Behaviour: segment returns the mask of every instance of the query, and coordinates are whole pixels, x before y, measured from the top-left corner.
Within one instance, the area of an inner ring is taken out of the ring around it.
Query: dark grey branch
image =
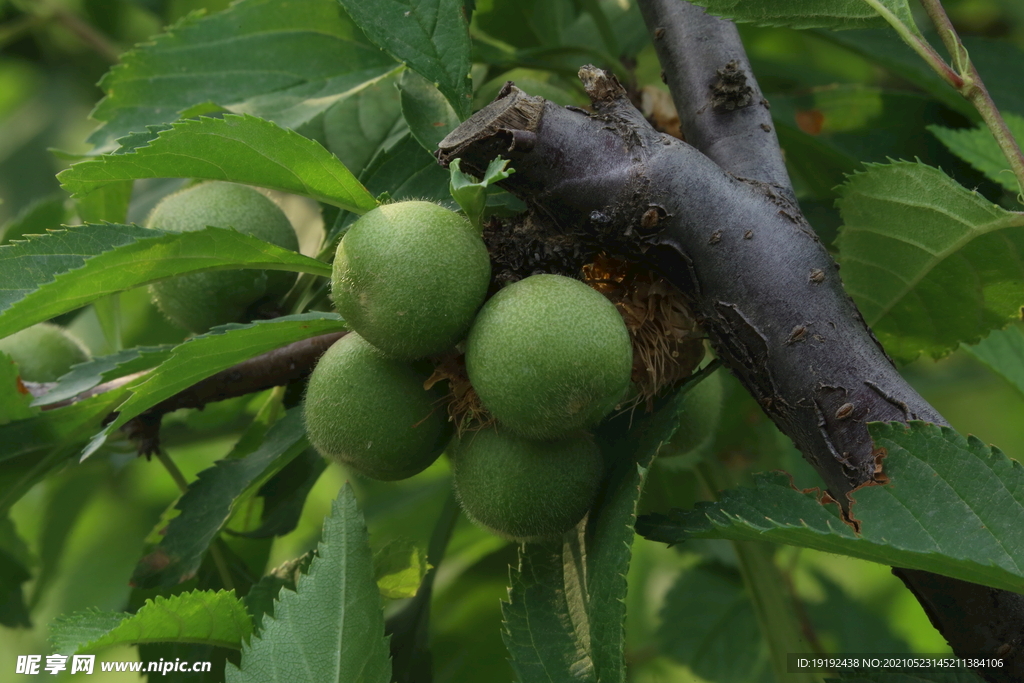
[[[701,8],[681,0],[642,0],[640,6],[680,118],[681,129],[687,142],[698,149],[724,169],[738,176],[773,185],[779,193],[793,200],[794,195],[777,139],[768,105],[754,77],[744,48],[733,23],[708,14]]]
[[[611,249],[656,268],[683,292],[719,356],[821,475],[833,496],[849,512],[849,491],[880,478],[880,464],[865,425],[869,421],[925,420],[945,425],[944,419],[903,380],[875,339],[842,286],[836,266],[790,197],[769,183],[740,179],[691,146],[652,129],[611,76],[586,66],[580,75],[594,103],[594,113],[563,108],[508,86],[493,103],[467,121],[440,144],[441,163],[462,157],[464,167],[479,174],[498,153],[510,159],[517,172],[502,184],[565,233],[585,232]],[[1024,626],[1024,597],[928,574],[928,581],[919,583],[915,574],[903,573],[900,577],[909,584],[955,651],[966,654],[995,653],[1011,648],[1007,666],[990,681],[1024,680],[1024,651],[1019,645]],[[529,132],[530,146],[516,144]],[[991,638],[980,637],[982,625]]]
[[[687,140],[727,171],[789,189],[788,196],[794,197],[767,109],[733,23],[708,15],[701,8],[679,0],[648,0],[640,5],[677,106]],[[1024,597],[920,571],[893,568],[893,572],[914,593],[935,626],[959,654],[989,653],[1010,656],[1013,664],[1004,673],[986,672],[989,680],[1021,680],[1024,676]],[[730,62],[746,76],[742,79],[763,105],[731,109],[716,106],[716,98],[721,98],[723,77]],[[863,385],[904,413],[904,420],[914,417],[913,402],[904,399],[904,386],[894,392],[892,385],[880,384],[865,375]],[[859,401],[845,402],[831,418],[856,421]],[[941,416],[932,416],[929,421],[945,423]],[[814,279],[826,277],[823,271],[815,271]],[[812,368],[818,366],[812,357],[807,359]],[[804,454],[821,471],[806,449]],[[859,365],[852,365],[854,373],[862,371]],[[820,420],[829,417],[823,411]]]

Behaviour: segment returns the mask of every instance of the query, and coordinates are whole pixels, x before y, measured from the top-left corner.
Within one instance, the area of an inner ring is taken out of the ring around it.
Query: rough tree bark
[[[946,421],[903,380],[842,287],[838,268],[804,218],[794,198],[765,101],[759,91],[734,26],[679,0],[646,0],[640,3],[676,102],[688,144],[654,130],[632,104],[615,78],[589,66],[579,73],[593,102],[593,112],[561,107],[507,85],[495,100],[441,142],[438,157],[443,164],[462,157],[462,168],[481,173],[498,154],[511,159],[516,174],[502,184],[560,232],[585,233],[614,251],[645,263],[672,281],[684,294],[718,355],[825,480],[829,491],[855,523],[849,492],[884,480],[881,455],[875,451],[866,428],[867,421]],[[983,673],[990,682],[1024,681],[1024,596],[918,571],[894,570],[922,604],[932,622],[958,654],[1004,656],[1006,667]]]

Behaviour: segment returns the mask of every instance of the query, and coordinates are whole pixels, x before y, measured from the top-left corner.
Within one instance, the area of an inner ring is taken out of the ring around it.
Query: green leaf
[[[954,153],[993,180],[1012,192],[1020,192],[1021,190],[1005,156],[989,129],[983,125],[970,129],[952,129],[934,125],[926,127]],[[1018,142],[1024,141],[1024,116],[1007,113],[1003,115],[1011,133]]]
[[[772,683],[774,679],[768,651],[741,577],[721,565],[703,564],[684,571],[665,595],[660,614],[660,625],[657,635],[660,652],[687,666],[700,678],[719,683]],[[744,647],[736,649],[736,643],[744,643]]]
[[[335,313],[312,312],[255,322],[247,325],[231,324],[218,327],[206,334],[191,338],[174,349],[170,358],[153,371],[131,385],[132,396],[118,408],[118,417],[104,430],[97,435],[83,453],[83,459],[94,452],[105,440],[108,435],[139,414],[203,379],[245,360],[288,344],[318,335],[345,330],[344,321]]]
[[[236,231],[212,227],[195,232],[171,233],[130,225],[102,224],[69,228],[0,247],[0,338],[108,295],[188,272],[245,268],[295,271],[330,277],[331,269],[329,265]]]
[[[133,182],[129,179],[107,182],[97,187],[86,196],[80,197],[76,203],[78,216],[78,220],[83,223],[127,223],[127,215],[133,188]]]
[[[62,616],[56,618],[50,628],[50,640],[55,652],[67,655],[75,653],[82,645],[102,639],[107,634],[115,629],[131,615],[125,612],[106,612],[95,609],[92,609],[70,615]]]
[[[325,145],[353,174],[359,175],[379,150],[398,140],[408,130],[402,115],[399,91],[397,85],[399,74],[389,74],[383,78],[369,82],[365,86],[345,96],[324,113],[323,122]]]
[[[240,669],[231,664],[226,667],[226,680],[230,682],[279,680],[294,678],[296,672],[302,672],[305,679],[322,683],[390,683],[391,669],[380,596],[373,576],[372,559],[365,524],[350,486],[345,484],[324,524],[322,539],[308,572],[298,579],[296,592],[283,590],[274,606],[274,616],[264,616],[262,633],[243,649]]]
[[[312,448],[308,448],[285,467],[263,484],[257,493],[264,501],[261,522],[257,529],[240,534],[247,538],[266,538],[285,535],[296,528],[308,495],[328,465],[327,460],[322,457]]]
[[[163,345],[155,347],[138,347],[127,349],[111,355],[96,358],[73,367],[71,371],[60,378],[56,386],[44,395],[34,401],[34,405],[44,405],[56,403],[71,398],[104,382],[155,367],[170,357],[174,345]]]
[[[478,180],[462,172],[460,168],[461,159],[454,159],[449,166],[450,176],[450,184],[449,188],[452,196],[458,203],[472,223],[477,229],[482,229],[481,222],[486,206],[486,191],[489,185],[507,179],[515,170],[507,167],[510,162],[498,156],[489,163],[483,178]]]
[[[965,439],[949,428],[915,421],[908,426],[901,423],[869,423],[869,430],[877,447],[885,448],[884,470],[889,479],[888,484],[862,487],[852,494],[852,513],[861,526],[859,533],[839,517],[837,506],[820,504],[814,491],[796,490],[785,473],[761,474],[753,487],[726,490],[718,503],[700,503],[694,510],[644,517],[637,530],[650,539],[676,544],[689,537],[770,541],[843,554],[892,566],[923,570],[1015,592],[1024,591],[1024,527],[1018,522],[1024,513],[1024,467],[993,447],[986,447],[974,436]]]
[[[834,30],[881,27],[886,25],[886,20],[866,0],[694,0],[693,4],[706,8],[709,13],[728,18],[740,23],[753,23],[759,26],[786,26],[799,29],[816,28],[826,28]],[[914,27],[915,23],[907,0],[878,0],[878,4],[904,25]]]
[[[134,147],[131,151],[109,154],[77,163],[57,175],[63,187],[78,198],[114,182],[136,179],[174,177],[212,179],[260,186],[306,196],[347,210],[363,213],[375,207],[376,201],[341,162],[317,142],[268,121],[248,115],[227,115],[222,118],[202,118],[178,122],[161,131],[144,145]]]
[[[406,539],[394,539],[373,554],[375,580],[383,597],[390,599],[414,598],[429,568],[426,553],[414,543]]]
[[[0,352],[0,426],[13,421],[23,420],[33,416],[39,411],[31,407],[33,398],[29,391],[21,381],[18,366],[10,356]]]
[[[307,448],[301,407],[295,407],[270,428],[263,443],[245,458],[220,460],[213,466],[201,472],[174,506],[181,513],[171,520],[158,547],[151,553],[141,559],[132,577],[132,583],[141,588],[172,586],[194,577],[209,546],[228,522],[235,507]]]
[[[33,202],[23,209],[14,217],[0,227],[0,244],[6,244],[27,234],[41,234],[50,229],[56,229],[71,219],[71,213],[67,207],[66,197],[64,193],[59,192]]]
[[[458,115],[435,85],[412,70],[402,74],[400,85],[401,111],[413,136],[431,154],[436,151],[438,143],[460,124]]]
[[[393,200],[412,198],[418,198],[436,202],[451,201],[448,185],[449,175],[448,171],[440,166],[432,155],[427,153],[410,134],[401,141],[379,154],[365,171],[365,183],[369,192],[377,194],[387,192]]]
[[[245,0],[204,19],[194,13],[158,37],[121,56],[120,62],[99,83],[106,95],[93,112],[93,118],[104,123],[88,140],[104,152],[115,148],[114,140],[153,124],[168,123],[186,115],[196,116],[224,108],[272,120],[287,128],[295,128],[309,122],[354,88],[395,68],[394,61],[368,42],[334,0],[305,0],[299,4],[277,0]]]
[[[510,654],[512,666],[522,683],[560,681],[598,681],[610,683],[625,681],[625,665],[623,661],[626,579],[631,553],[636,506],[651,462],[662,445],[668,442],[676,428],[684,394],[696,383],[690,382],[653,415],[637,418],[630,430],[631,415],[625,415],[602,426],[597,435],[607,462],[615,463],[596,505],[576,529],[566,533],[560,541],[521,545],[518,566],[512,568],[508,604],[503,604],[503,638]]]
[[[462,119],[468,118],[472,97],[472,87],[470,79],[470,41],[467,18],[464,13],[462,0],[384,0],[369,3],[362,0],[339,0],[350,16],[374,43],[436,85]]]
[[[1013,325],[1003,330],[994,330],[984,339],[975,345],[965,345],[961,347],[964,351],[973,356],[1009,382],[1024,395],[1024,332],[1019,325]]]
[[[839,206],[844,222],[838,241],[844,284],[889,355],[908,362],[924,352],[937,359],[951,352],[959,344],[976,342],[991,330],[1002,327],[1017,317],[1024,300],[1024,265],[1017,255],[1024,250],[1024,214],[1006,211],[956,183],[939,169],[912,162],[896,162],[885,165],[869,165],[867,172],[854,174],[840,190]]]
[[[66,655],[97,651],[111,646],[163,642],[205,644],[237,649],[248,639],[252,631],[252,621],[243,604],[231,591],[194,591],[169,597],[158,596],[155,600],[148,600],[135,614],[88,611],[58,618],[51,628],[50,639],[56,651]]]

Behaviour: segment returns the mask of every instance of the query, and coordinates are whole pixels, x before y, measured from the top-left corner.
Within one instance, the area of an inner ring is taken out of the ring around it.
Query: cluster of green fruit
[[[396,481],[427,468],[445,450],[453,435],[441,392],[423,388],[433,368],[424,358],[448,352],[464,340],[468,379],[496,424],[464,433],[453,451],[454,481],[459,500],[470,519],[505,537],[524,540],[555,536],[575,526],[590,508],[603,475],[603,460],[594,439],[585,432],[612,411],[629,389],[632,366],[631,338],[614,304],[580,281],[556,275],[535,275],[508,286],[485,302],[490,282],[490,258],[479,231],[462,216],[428,202],[402,202],[381,206],[356,221],[338,245],[332,279],[332,300],[353,330],[325,353],[310,378],[304,406],[309,439],[321,454],[371,478]]]

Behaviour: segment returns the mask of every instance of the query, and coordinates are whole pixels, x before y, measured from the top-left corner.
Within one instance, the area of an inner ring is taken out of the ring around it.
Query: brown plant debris
[[[433,373],[424,383],[424,390],[430,390],[438,381],[448,381],[449,390],[445,397],[441,400],[445,405],[450,421],[454,423],[457,436],[461,437],[465,431],[472,431],[493,425],[496,421],[484,408],[475,390],[470,383],[466,369],[464,353],[453,353],[438,359]]]
[[[483,236],[492,260],[492,284],[494,290],[538,273],[549,273],[578,278],[581,267],[591,259],[596,250],[593,246],[593,239],[582,232],[574,233],[560,233],[529,211],[507,219],[492,218],[484,227]]]
[[[583,266],[584,282],[603,294],[616,305],[632,338],[634,357],[632,380],[638,391],[634,404],[646,403],[648,409],[652,409],[654,397],[664,388],[675,384],[690,376],[704,356],[703,334],[685,303],[682,294],[665,279],[640,266],[627,261],[599,254],[592,263]]]

